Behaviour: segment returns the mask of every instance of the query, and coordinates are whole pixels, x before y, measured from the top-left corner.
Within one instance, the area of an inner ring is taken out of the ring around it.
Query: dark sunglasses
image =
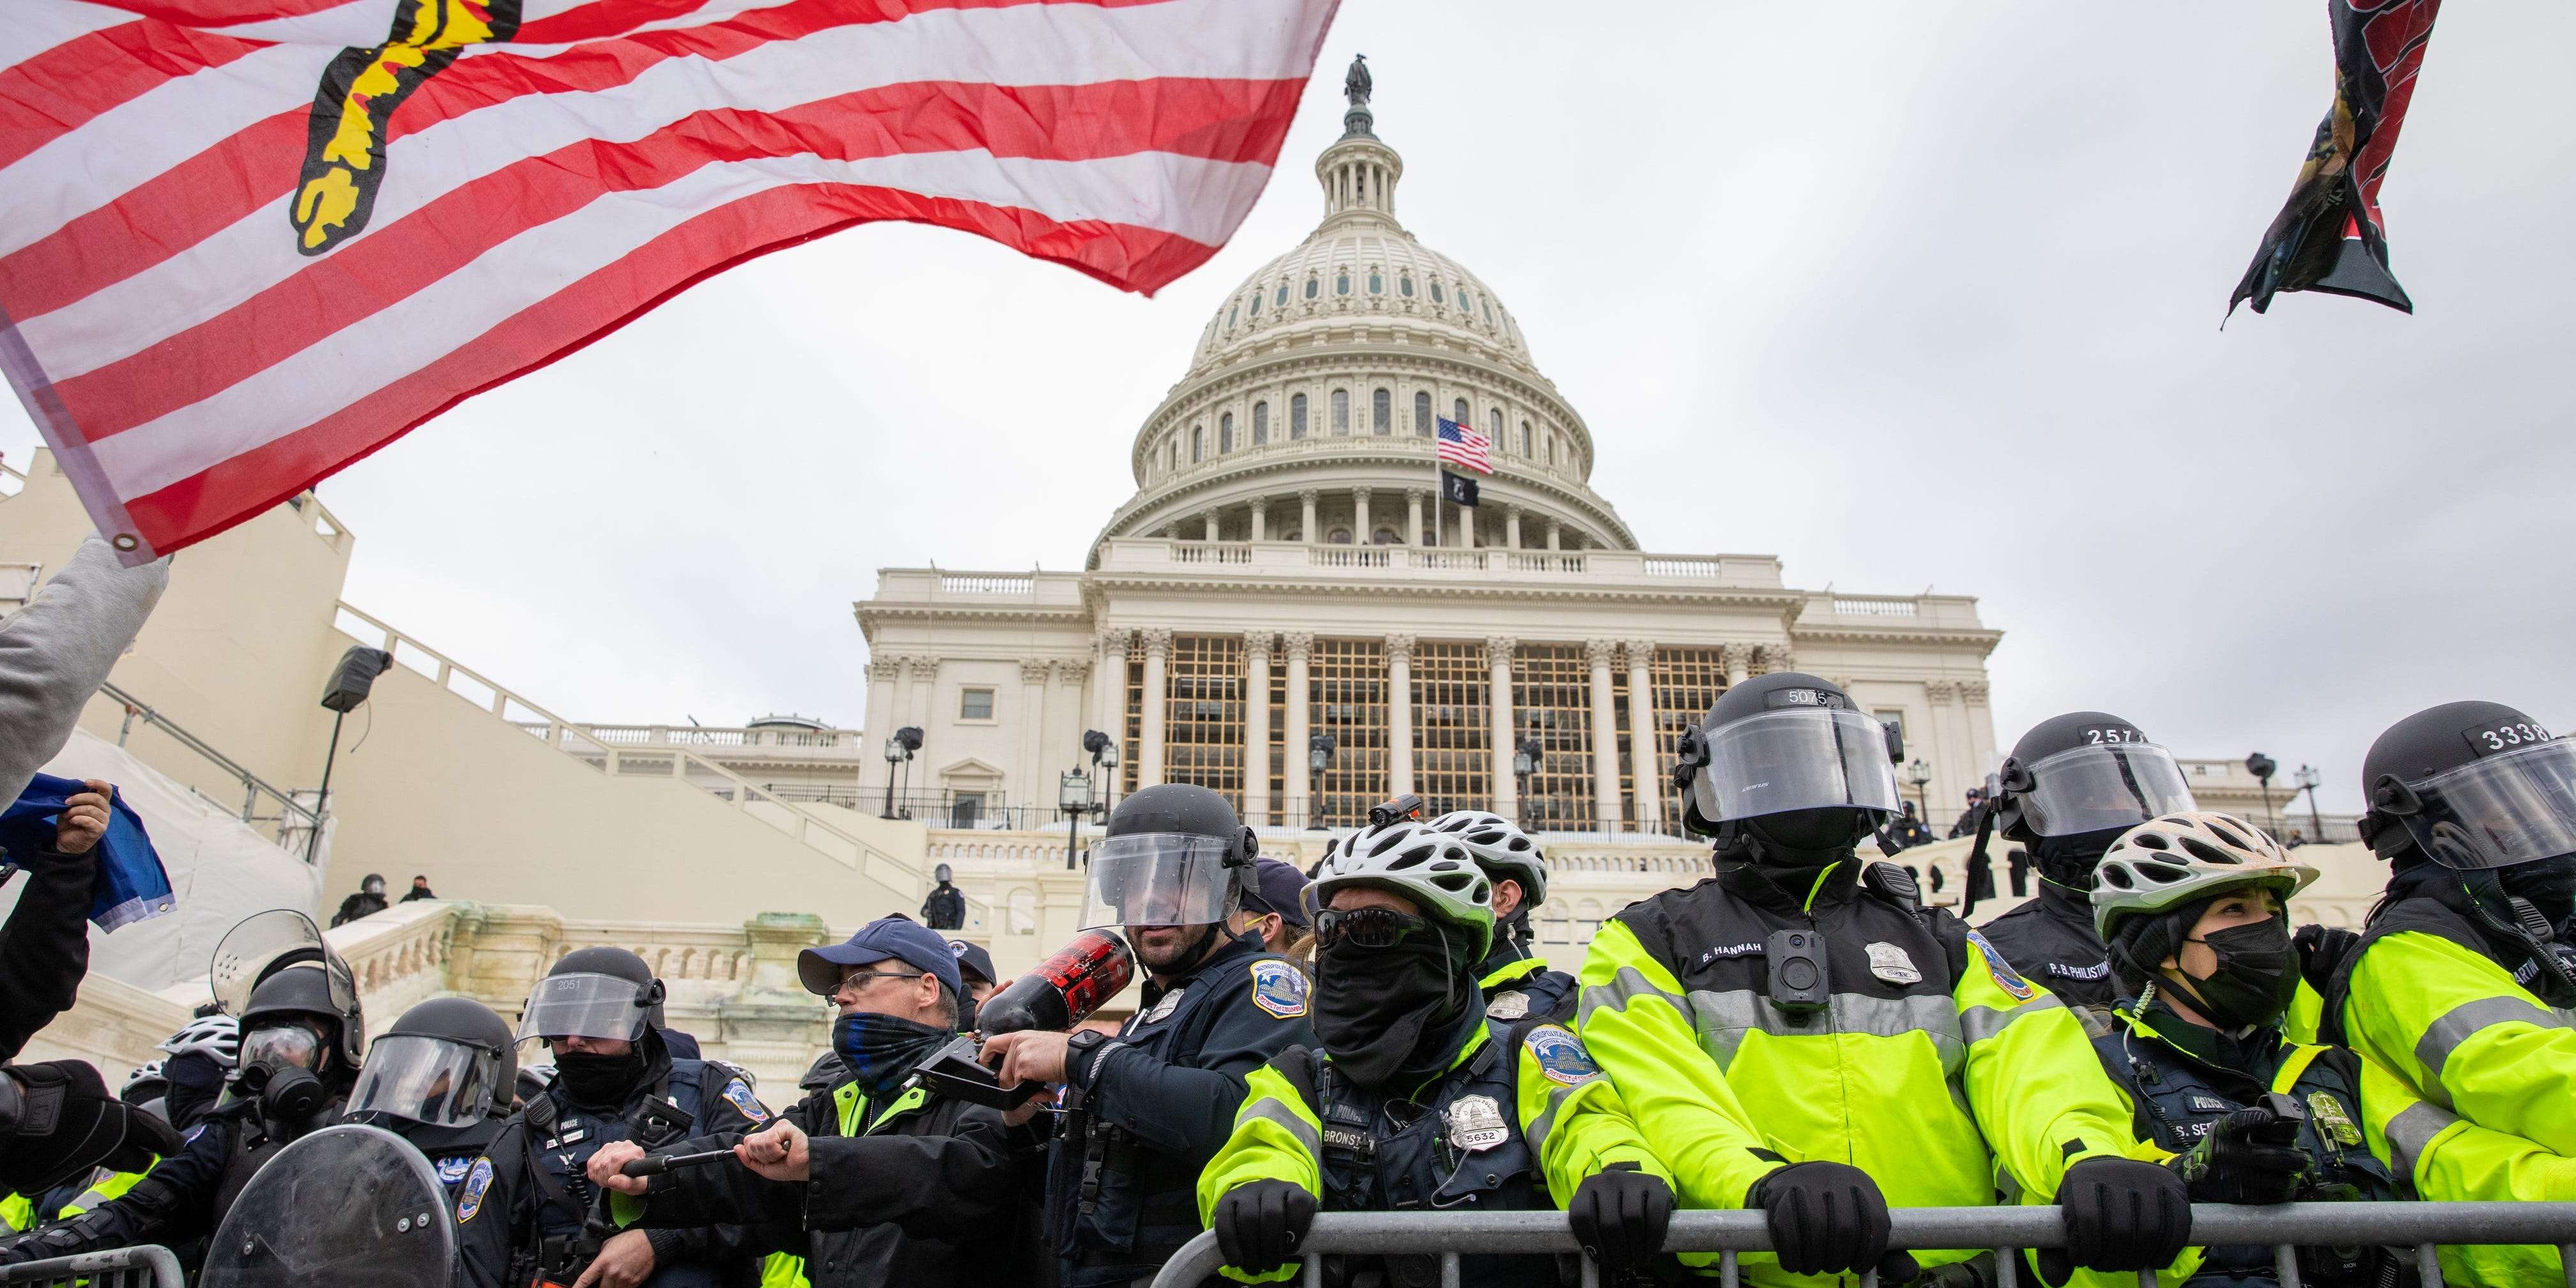
[[[1315,917],[1314,932],[1318,948],[1329,948],[1346,941],[1354,946],[1371,949],[1395,948],[1406,939],[1435,933],[1433,926],[1424,918],[1380,906],[1347,910],[1325,909]]]

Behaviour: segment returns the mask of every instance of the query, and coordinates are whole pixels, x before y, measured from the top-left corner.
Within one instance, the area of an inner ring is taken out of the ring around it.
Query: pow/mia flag
[[[1475,508],[1479,503],[1479,486],[1478,481],[1444,470],[1440,474],[1442,485],[1442,501]]]

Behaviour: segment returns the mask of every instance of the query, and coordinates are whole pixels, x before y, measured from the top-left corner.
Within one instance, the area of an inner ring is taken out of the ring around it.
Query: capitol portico
[[[1209,321],[1182,377],[1136,431],[1129,457],[1137,493],[1109,517],[1078,573],[997,573],[888,568],[855,613],[869,644],[867,743],[880,747],[901,726],[921,730],[925,745],[911,760],[872,763],[860,794],[931,818],[1049,817],[1060,772],[1083,767],[1082,734],[1099,729],[1121,749],[1113,795],[1163,781],[1199,782],[1227,796],[1259,827],[1350,826],[1381,798],[1414,791],[1437,809],[1489,806],[1546,832],[1667,833],[1674,825],[1664,785],[1678,733],[1734,681],[1793,666],[1834,680],[1905,734],[1909,755],[1928,762],[1931,813],[1945,820],[1995,759],[1984,661],[1997,641],[1968,597],[1811,591],[1789,586],[1774,555],[1649,553],[1589,481],[1599,447],[1592,428],[1536,364],[1513,312],[1485,280],[1420,242],[1397,218],[1405,159],[1377,133],[1362,74],[1340,137],[1316,159],[1324,215],[1310,236],[1244,280]],[[1433,433],[1442,416],[1488,435],[1493,468],[1473,509],[1440,501]]]

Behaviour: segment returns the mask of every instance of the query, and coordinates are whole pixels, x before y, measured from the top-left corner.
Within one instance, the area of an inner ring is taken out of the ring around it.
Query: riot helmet
[[[356,1049],[364,1036],[364,1019],[353,998],[341,1009],[338,980],[330,971],[335,959],[296,961],[270,972],[252,991],[243,1014],[238,1083],[243,1091],[257,1097],[272,1128],[312,1122],[336,1086],[345,1088],[358,1066]]]
[[[2552,735],[2523,711],[2498,703],[2465,700],[2430,708],[2396,723],[2375,741],[2364,760],[2363,783],[2368,808],[2360,824],[2361,836],[2379,856],[2405,867],[2426,858],[2459,872],[2495,871],[2576,853],[2576,741]]]
[[[361,889],[364,894],[382,899],[387,887],[385,879],[381,874],[369,873],[362,879]]]
[[[236,1063],[246,1070],[254,1062],[253,1037],[263,1018],[279,1021],[294,1014],[313,1015],[338,1027],[328,1035],[345,1069],[354,1070],[360,1063],[365,1027],[352,969],[326,942],[319,928],[299,911],[280,909],[255,914],[234,926],[219,942],[210,963],[209,984],[220,1012],[238,1019],[241,1041]]]
[[[1674,778],[1684,795],[1684,824],[1694,833],[1716,837],[1721,855],[1751,850],[1751,857],[1803,864],[1846,849],[1900,809],[1888,730],[1832,683],[1804,673],[1778,671],[1729,687],[1696,727],[1683,731]]]
[[[1104,839],[1092,847],[1084,913],[1078,929],[1214,924],[1222,922],[1236,909],[1240,888],[1258,853],[1256,836],[1217,792],[1192,784],[1163,784],[1140,789],[1124,798],[1110,815]]]
[[[638,1042],[663,1024],[666,990],[639,955],[623,948],[603,946],[578,949],[564,955],[532,989],[515,1040],[581,1038]]]
[[[952,884],[953,872],[951,865],[944,863],[935,866],[934,875],[936,884],[943,886]]]
[[[2127,720],[2099,711],[2078,711],[2045,720],[2024,734],[1997,774],[1991,803],[1993,829],[2033,850],[2045,878],[2080,891],[2087,887],[2099,857],[2129,829],[2161,817],[2194,812],[2197,806],[2172,755]]]
[[[454,1127],[509,1114],[518,1073],[512,1028],[490,1008],[469,998],[442,996],[415,1005],[374,1041],[348,1101],[349,1114],[374,1113],[432,1127]]]

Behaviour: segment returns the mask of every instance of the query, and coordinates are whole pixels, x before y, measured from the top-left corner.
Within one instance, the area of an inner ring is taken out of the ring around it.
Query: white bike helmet
[[[155,1048],[174,1057],[193,1052],[208,1055],[227,1069],[237,1065],[240,1042],[240,1022],[232,1016],[219,1014],[194,1019]]]
[[[1428,827],[1455,838],[1493,878],[1515,880],[1523,890],[1522,909],[1544,903],[1546,882],[1545,857],[1538,845],[1513,822],[1491,812],[1468,810],[1449,813],[1429,821]]]
[[[1317,910],[1327,906],[1335,890],[1351,885],[1380,888],[1413,901],[1427,918],[1468,929],[1474,941],[1470,962],[1481,960],[1490,949],[1494,925],[1491,879],[1459,839],[1420,823],[1403,823],[1352,837],[1327,859],[1309,890]]]
[[[2316,868],[2293,862],[2278,842],[2248,822],[2227,814],[2197,812],[2165,815],[2130,829],[2107,849],[2097,869],[2091,899],[2096,930],[2108,943],[2125,920],[2166,912],[2219,893],[2246,886],[2272,889],[2285,903],[2319,876]]]

